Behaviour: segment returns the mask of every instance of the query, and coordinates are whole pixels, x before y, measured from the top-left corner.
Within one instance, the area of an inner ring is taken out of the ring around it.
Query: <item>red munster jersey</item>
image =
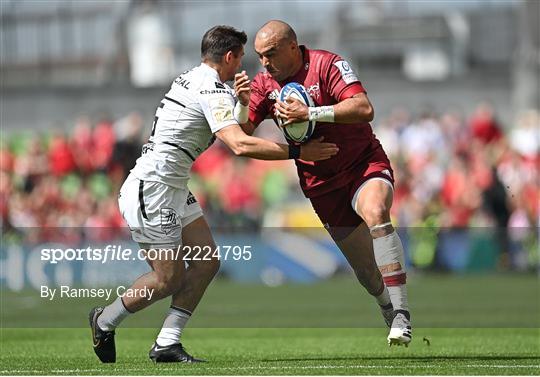
[[[297,74],[282,82],[277,82],[266,72],[258,73],[253,80],[252,85],[249,120],[256,126],[269,115],[276,121],[274,113],[275,101],[281,87],[290,82],[297,82],[303,85],[311,96],[316,106],[322,106],[333,105],[358,93],[366,92],[348,63],[338,55],[322,50],[311,50],[301,46],[303,54],[304,64]],[[339,153],[327,160],[314,162],[295,160],[297,167],[301,186],[307,198],[319,196],[339,188],[349,183],[365,169],[366,163],[381,146],[375,136],[369,123],[346,124],[322,122],[317,122],[312,138],[318,138],[324,135],[324,142],[335,143],[339,148]]]

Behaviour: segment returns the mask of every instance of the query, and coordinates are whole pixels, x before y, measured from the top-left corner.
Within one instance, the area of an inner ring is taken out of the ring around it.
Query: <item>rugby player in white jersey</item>
[[[145,250],[178,250],[180,246],[190,247],[197,246],[215,249],[215,244],[200,207],[187,187],[192,164],[212,143],[216,137],[226,144],[236,155],[265,160],[300,159],[307,161],[326,160],[338,152],[337,145],[314,139],[300,147],[277,143],[246,135],[238,124],[247,122],[250,91],[249,85],[243,85],[234,92],[225,82],[233,79],[240,67],[247,35],[228,26],[216,26],[205,33],[201,46],[202,63],[176,78],[157,109],[148,143],[143,146],[142,154],[120,190],[119,205],[122,214],[130,228],[133,239]],[[181,254],[161,253],[161,259],[148,261],[153,271],[139,277],[130,288],[135,292],[154,289],[153,297],[119,297],[109,306],[93,308],[89,315],[94,351],[102,362],[116,362],[115,329],[123,319],[161,299],[172,295],[171,306],[165,318],[163,326],[149,354],[150,359],[156,362],[202,362],[188,354],[180,342],[181,333],[209,284],[219,269],[220,259],[214,255],[208,260],[189,261],[186,268]]]

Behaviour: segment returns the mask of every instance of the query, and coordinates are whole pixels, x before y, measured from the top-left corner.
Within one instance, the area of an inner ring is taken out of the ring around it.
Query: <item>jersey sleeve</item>
[[[234,117],[234,112],[235,100],[233,95],[230,90],[218,88],[206,89],[202,88],[199,92],[198,99],[203,112],[212,132],[215,133],[223,128],[237,123]]]
[[[351,97],[356,94],[361,93],[366,93],[366,91],[357,77],[355,73],[347,61],[337,55],[328,60],[326,80],[327,78],[327,87],[330,95],[338,102]]]
[[[257,75],[254,79],[251,85],[251,93],[249,105],[249,121],[255,126],[257,126],[265,119],[268,114],[268,110],[269,106],[267,101],[270,101],[266,97],[263,83],[261,77],[263,76]]]

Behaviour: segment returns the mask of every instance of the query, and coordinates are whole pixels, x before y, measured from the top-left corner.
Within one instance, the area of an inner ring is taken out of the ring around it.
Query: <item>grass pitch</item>
[[[412,344],[408,347],[387,347],[386,341],[387,330],[379,325],[383,322],[371,298],[364,294],[350,276],[312,285],[283,286],[276,288],[249,286],[222,281],[214,283],[183,336],[183,344],[195,356],[207,359],[209,363],[193,365],[154,364],[146,357],[161,323],[167,303],[161,303],[128,319],[117,332],[117,364],[107,365],[99,363],[91,348],[90,331],[86,324],[86,313],[93,302],[79,302],[67,301],[55,307],[45,305],[38,299],[36,308],[32,306],[36,292],[4,293],[2,299],[1,374],[6,375],[311,375],[474,375],[540,375],[540,330],[538,324],[538,277],[533,275],[459,276],[414,276],[409,284],[415,324]],[[41,328],[25,326],[40,317],[46,319]],[[65,326],[77,325],[70,328],[59,328],[63,322]]]
[[[389,347],[385,345],[386,330],[382,329],[193,329],[185,331],[184,342],[188,349],[198,357],[206,358],[209,362],[195,365],[153,364],[146,356],[155,335],[155,330],[130,328],[119,330],[117,336],[118,360],[116,364],[100,364],[91,349],[89,329],[15,329],[5,330],[2,351],[2,374],[17,375],[53,374],[70,375],[162,375],[357,375],[361,374],[376,375],[412,374],[417,375],[453,374],[462,375],[476,374],[481,375],[536,375],[540,374],[539,347],[540,331],[529,329],[416,329],[415,338],[408,348]],[[422,339],[425,333],[432,344],[428,347]]]

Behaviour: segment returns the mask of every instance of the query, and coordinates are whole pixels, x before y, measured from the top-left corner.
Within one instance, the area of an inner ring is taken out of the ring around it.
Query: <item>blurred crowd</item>
[[[395,172],[396,184],[392,213],[397,225],[413,234],[416,229],[432,229],[439,236],[434,248],[438,252],[445,251],[450,259],[456,258],[465,238],[469,247],[471,242],[470,234],[460,234],[460,229],[475,228],[478,234],[491,235],[491,242],[478,246],[479,252],[485,254],[487,248],[498,249],[502,254],[501,266],[523,269],[538,263],[538,228],[540,213],[540,184],[538,172],[540,161],[540,115],[536,109],[519,114],[512,125],[502,125],[498,121],[493,108],[489,103],[480,103],[468,117],[457,111],[448,111],[440,114],[427,110],[415,118],[405,109],[397,109],[388,117],[377,124],[374,130],[390,158]],[[429,238],[429,232],[423,231],[421,237]],[[423,263],[420,256],[414,264],[419,265]],[[414,246],[410,252],[414,256]]]
[[[513,241],[533,236],[538,226],[540,186],[537,173],[540,160],[539,113],[533,110],[520,114],[511,125],[501,125],[489,103],[480,103],[472,114],[463,114],[457,111],[438,112],[430,110],[414,115],[407,109],[396,109],[388,116],[373,122],[374,131],[390,157],[396,176],[395,196],[392,212],[396,224],[403,228],[428,227],[459,229],[469,227],[487,227],[504,230],[497,235],[503,250],[510,249]],[[64,242],[71,237],[76,241],[82,228],[86,237],[102,240],[110,239],[125,231],[125,225],[117,207],[117,194],[124,179],[140,154],[140,147],[147,137],[148,130],[140,114],[133,113],[119,119],[79,117],[69,132],[55,131],[45,134],[15,132],[5,135],[0,146],[0,209],[3,237],[18,236],[34,242],[50,241],[61,238]],[[234,157],[221,143],[217,142],[194,164],[190,188],[203,207],[211,225],[244,230],[255,230],[263,226],[280,226],[288,212],[300,206],[302,212],[312,212],[299,190],[294,165],[289,161],[268,162]],[[265,126],[271,136],[278,132],[275,127]]]

